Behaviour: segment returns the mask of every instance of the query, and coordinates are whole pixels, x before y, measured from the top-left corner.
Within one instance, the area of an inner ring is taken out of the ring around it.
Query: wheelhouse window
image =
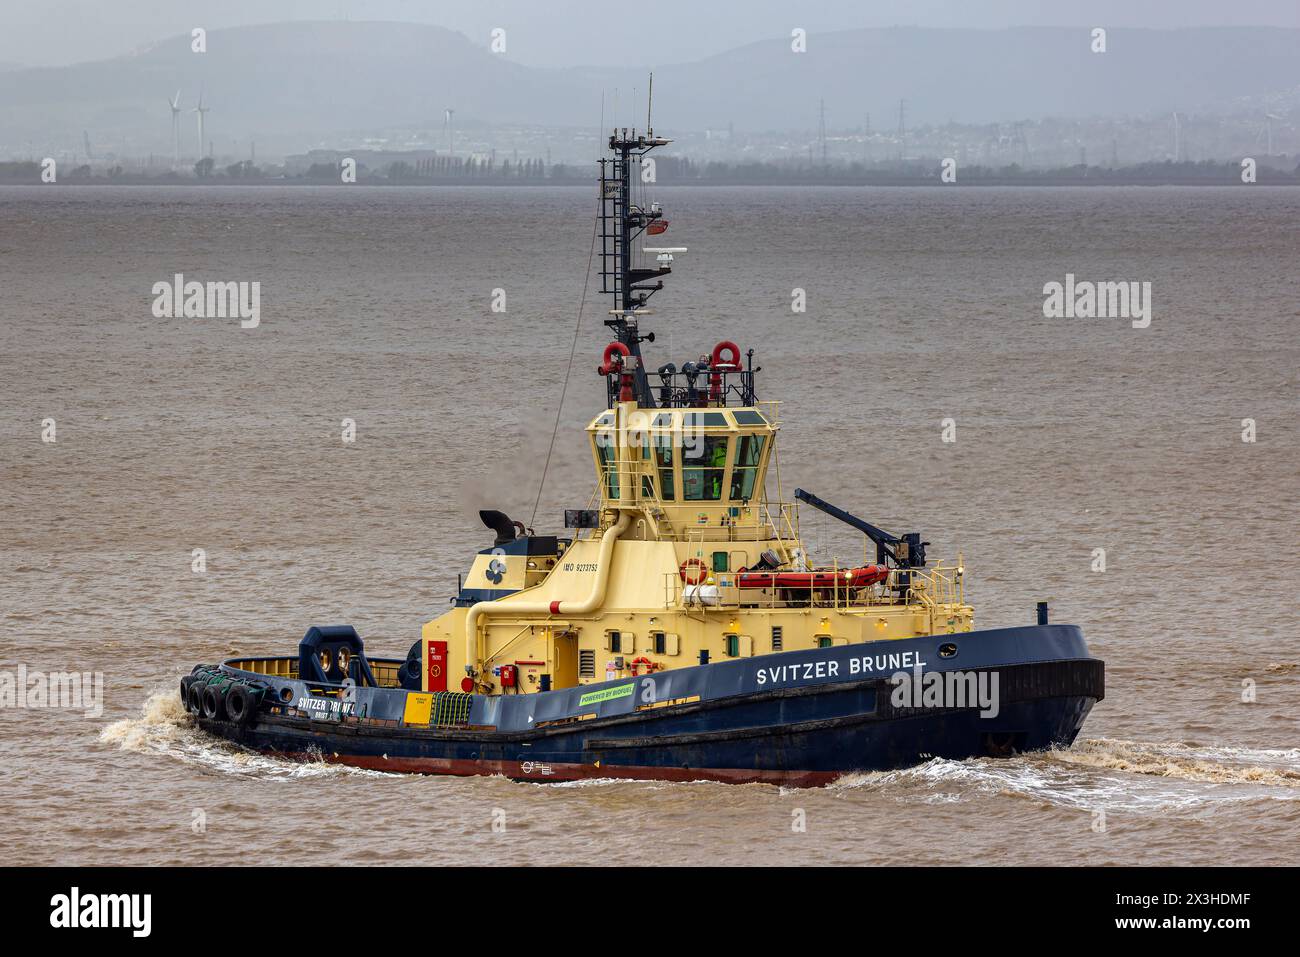
[[[752,498],[766,437],[762,435],[743,435],[737,438],[736,453],[730,485],[730,499],[747,501]]]
[[[682,415],[682,429],[704,427],[730,427],[726,416],[720,412],[687,412]]]
[[[669,501],[675,500],[674,463],[674,440],[672,434],[656,434],[653,440],[654,458],[659,478],[660,492],[662,499]]]
[[[721,499],[723,478],[726,469],[728,436],[703,436],[703,441],[683,452],[683,499],[690,501],[716,501]]]
[[[615,500],[619,498],[619,484],[616,455],[612,434],[608,433],[596,433],[596,447],[608,499]]]

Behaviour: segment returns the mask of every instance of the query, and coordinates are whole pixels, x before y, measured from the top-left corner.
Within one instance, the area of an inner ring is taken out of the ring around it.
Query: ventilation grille
[[[596,653],[594,649],[581,649],[579,652],[579,678],[594,678],[596,671]]]
[[[773,626],[771,629],[771,647],[774,652],[783,650],[783,630],[782,626]]]

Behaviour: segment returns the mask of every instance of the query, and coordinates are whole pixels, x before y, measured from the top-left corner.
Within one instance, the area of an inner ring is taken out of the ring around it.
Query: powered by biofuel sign
[[[636,682],[626,684],[587,693],[581,696],[579,700],[579,707],[583,707],[620,699],[631,696],[634,692]]]

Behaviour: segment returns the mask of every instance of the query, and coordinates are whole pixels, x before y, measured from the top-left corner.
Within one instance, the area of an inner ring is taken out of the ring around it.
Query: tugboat
[[[479,513],[494,540],[477,554],[445,613],[427,622],[404,659],[370,657],[357,630],[347,625],[311,626],[292,655],[236,658],[197,668],[180,680],[181,698],[202,729],[262,753],[396,772],[503,776],[532,781],[615,778],[823,785],[845,774],[907,766],[935,757],[959,759],[1069,746],[1104,689],[1104,663],[1090,656],[1079,626],[1049,623],[1043,602],[1034,625],[973,631],[973,610],[964,597],[964,563],[930,562],[921,533],[892,534],[799,488],[784,502],[777,463],[778,403],[757,398],[755,352],[724,340],[699,358],[646,371],[641,324],[683,247],[633,247],[668,228],[659,205],[632,201],[633,168],[668,139],[623,128],[612,132],[599,178],[602,292],[613,297],[598,374],[605,380],[606,404],[586,427],[597,486],[584,507],[565,510],[563,534],[540,535],[497,510]],[[862,562],[816,564],[798,531],[801,504],[824,512],[864,534]]]

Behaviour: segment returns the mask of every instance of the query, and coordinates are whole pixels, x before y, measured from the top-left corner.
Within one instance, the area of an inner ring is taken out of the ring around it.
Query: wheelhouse
[[[638,504],[669,510],[709,508],[745,508],[763,501],[766,473],[773,453],[776,428],[773,411],[758,408],[630,409],[622,406],[600,413],[587,428],[603,506]]]

